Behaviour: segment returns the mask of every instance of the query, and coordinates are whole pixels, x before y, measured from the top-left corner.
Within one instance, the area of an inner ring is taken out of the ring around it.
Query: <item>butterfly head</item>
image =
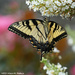
[[[43,25],[44,23],[44,26],[48,26],[48,19],[45,17],[43,21],[44,21]]]
[[[49,21],[48,20],[45,16],[44,21],[45,22]]]

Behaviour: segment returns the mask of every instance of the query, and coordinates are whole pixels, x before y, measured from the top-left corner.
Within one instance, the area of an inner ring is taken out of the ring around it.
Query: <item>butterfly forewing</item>
[[[64,28],[56,23],[52,21],[50,21],[48,25],[50,26],[50,31],[48,36],[49,42],[54,41],[56,42],[67,36],[67,34]]]
[[[30,20],[20,21],[12,24],[8,29],[13,32],[18,34],[19,35],[20,35],[26,38],[30,38],[26,36],[23,36],[23,34],[25,34],[29,36],[33,36],[38,42],[44,42],[45,43],[46,42],[46,38],[45,33],[43,26],[43,21],[41,20],[36,19],[32,19]]]

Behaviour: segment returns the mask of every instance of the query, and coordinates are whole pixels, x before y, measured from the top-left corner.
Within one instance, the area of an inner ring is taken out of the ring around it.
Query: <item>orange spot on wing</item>
[[[30,43],[33,44],[33,42]]]
[[[40,50],[42,49],[37,49]]]
[[[36,47],[38,46],[33,46]]]
[[[30,38],[29,38],[30,40],[32,39]]]

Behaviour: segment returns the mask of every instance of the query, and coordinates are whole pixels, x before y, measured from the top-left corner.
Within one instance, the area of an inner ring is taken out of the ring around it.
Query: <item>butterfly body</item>
[[[62,39],[63,37],[64,39],[67,35],[67,34],[64,28],[59,25],[55,22],[51,21],[47,21],[47,20],[46,18],[43,22],[43,20],[35,19],[31,19],[27,20],[16,22],[9,26],[8,30],[9,30],[25,38],[25,39],[28,38],[30,42],[33,46],[34,47],[38,49],[36,50],[40,50],[42,54],[44,53],[48,53],[48,52],[53,50],[56,42]],[[42,58],[42,55],[41,56]]]

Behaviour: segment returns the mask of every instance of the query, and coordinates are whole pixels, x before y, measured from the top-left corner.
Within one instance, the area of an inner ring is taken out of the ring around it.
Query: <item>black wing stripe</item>
[[[62,39],[63,37],[64,39],[67,35],[67,33],[65,32],[63,33],[57,37],[52,39],[56,42]]]
[[[33,24],[36,25],[37,30],[39,31],[44,38],[45,39],[46,39],[38,27],[38,24],[36,20],[32,20]]]
[[[35,19],[31,21],[34,23],[32,24],[36,25],[37,28],[38,24]]]
[[[59,28],[59,26],[57,26],[57,31]]]
[[[28,29],[32,30],[31,26],[29,24],[29,20],[26,20],[26,24],[28,28]]]
[[[50,27],[51,28],[52,27],[54,22],[51,22]]]
[[[55,23],[55,27],[53,31],[53,34],[57,28],[57,23]]]
[[[22,22],[22,25],[25,26],[24,22]]]
[[[14,22],[18,24],[16,25],[19,25],[19,22]]]

